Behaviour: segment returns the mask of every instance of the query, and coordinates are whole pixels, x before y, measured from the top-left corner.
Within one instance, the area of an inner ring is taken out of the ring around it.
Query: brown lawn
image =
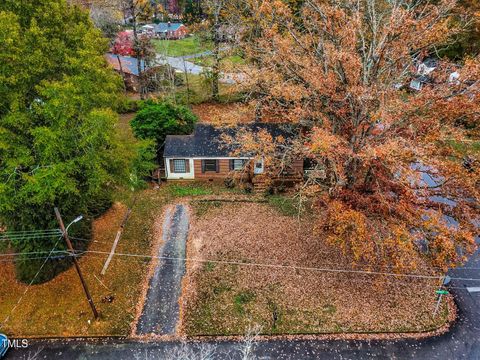
[[[257,324],[261,325],[263,333],[272,334],[360,332],[409,332],[432,330],[445,323],[448,311],[446,306],[442,306],[439,317],[432,318],[436,298],[435,293],[438,280],[429,280],[330,272],[305,268],[351,269],[352,267],[339,251],[325,244],[321,237],[313,235],[311,222],[306,219],[299,223],[296,217],[281,215],[277,209],[265,204],[248,203],[238,204],[224,204],[214,203],[209,207],[196,207],[197,217],[192,226],[187,252],[189,258],[212,261],[194,261],[188,263],[181,306],[182,321],[180,330],[187,335],[224,335],[243,334],[248,327]],[[257,264],[283,264],[284,268],[253,265]],[[215,263],[219,259],[230,261],[236,264]]]

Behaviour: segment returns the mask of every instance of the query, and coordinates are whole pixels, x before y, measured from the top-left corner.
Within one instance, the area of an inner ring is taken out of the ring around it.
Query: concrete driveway
[[[143,309],[137,325],[136,332],[139,335],[153,334],[158,335],[174,335],[178,319],[179,307],[178,300],[181,293],[181,284],[183,276],[185,273],[185,262],[182,260],[175,260],[185,258],[185,249],[189,226],[189,218],[187,208],[183,205],[176,205],[174,209],[168,209],[166,213],[163,228],[163,245],[160,249],[158,255],[160,258],[150,281]],[[173,258],[175,259],[160,259],[163,257]]]

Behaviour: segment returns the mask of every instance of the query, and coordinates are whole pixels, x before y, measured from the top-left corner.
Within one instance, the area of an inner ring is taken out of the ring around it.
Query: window
[[[237,170],[235,171],[243,170],[246,160],[242,159],[233,159],[232,162],[232,170]]]
[[[218,162],[217,160],[207,159],[209,160],[204,160],[202,161],[203,165],[203,172],[218,172]]]
[[[175,173],[186,173],[187,171],[187,160],[183,159],[174,159],[173,162],[173,167],[172,172]]]

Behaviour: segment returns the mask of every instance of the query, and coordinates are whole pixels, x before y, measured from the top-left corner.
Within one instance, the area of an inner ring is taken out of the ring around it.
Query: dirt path
[[[179,312],[178,299],[181,293],[181,283],[185,270],[185,262],[181,260],[171,260],[159,259],[158,264],[149,283],[149,287],[142,312],[138,322],[136,331],[137,335],[145,335],[149,334],[162,335],[171,335],[175,333]],[[168,210],[165,216],[163,227],[163,245],[159,250],[159,257],[185,258],[185,248],[189,227],[189,217],[187,209],[184,205],[176,205],[172,210]]]

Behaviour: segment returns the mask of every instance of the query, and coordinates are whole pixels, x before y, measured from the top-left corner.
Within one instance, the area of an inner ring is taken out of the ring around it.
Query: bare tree
[[[149,19],[151,16],[152,8],[150,0],[121,0],[120,6],[123,13],[125,23],[130,22],[132,26],[133,30],[134,52],[135,50],[137,61],[137,68],[139,80],[140,94],[141,99],[144,99],[145,95],[145,89],[143,75],[144,69],[141,65],[146,63],[151,53],[151,44],[150,40],[143,36],[140,36],[139,31],[139,25],[142,20]]]

